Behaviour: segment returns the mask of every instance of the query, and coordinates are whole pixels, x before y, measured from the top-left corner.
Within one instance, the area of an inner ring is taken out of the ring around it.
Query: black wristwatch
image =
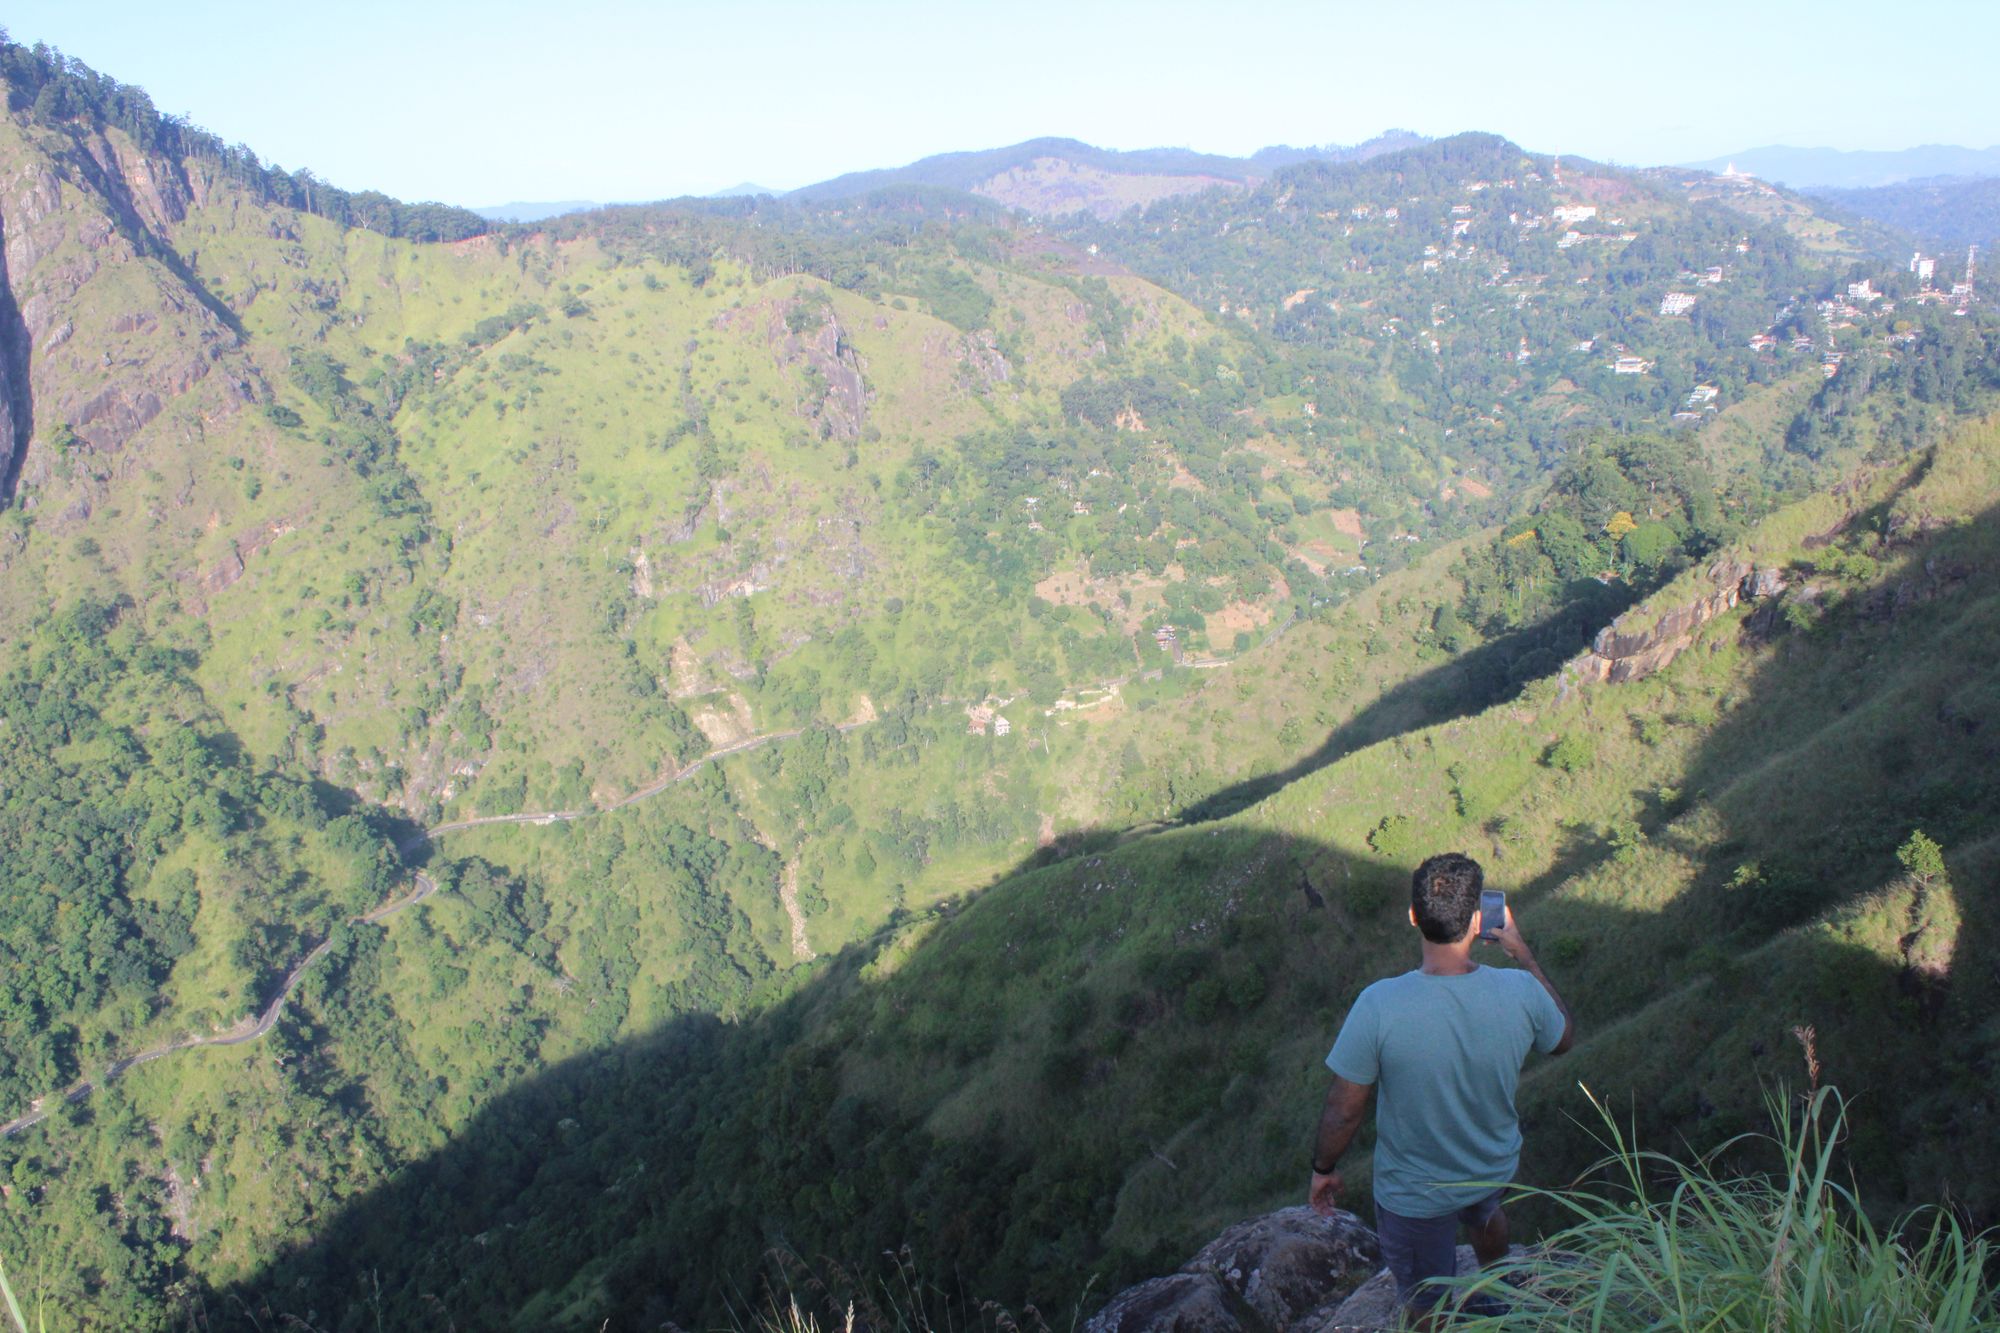
[[[1323,1176],[1331,1175],[1336,1173],[1338,1162],[1333,1165],[1323,1169],[1315,1163],[1311,1165],[1312,1174]]]

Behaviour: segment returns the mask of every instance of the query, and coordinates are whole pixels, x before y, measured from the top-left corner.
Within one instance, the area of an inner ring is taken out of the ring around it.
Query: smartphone
[[[1506,916],[1506,897],[1503,891],[1487,889],[1482,891],[1480,902],[1480,938],[1490,940],[1494,938],[1497,931],[1504,927]]]

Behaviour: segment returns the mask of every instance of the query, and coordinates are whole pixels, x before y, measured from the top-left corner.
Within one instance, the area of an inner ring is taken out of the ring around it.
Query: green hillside
[[[1484,857],[1580,1015],[1585,1038],[1571,1058],[1533,1068],[1523,1083],[1532,1179],[1556,1181],[1597,1155],[1578,1081],[1612,1102],[1647,1141],[1710,1144],[1763,1122],[1765,1092],[1804,1082],[1793,1026],[1813,1025],[1826,1073],[1862,1105],[1847,1152],[1880,1207],[1951,1197],[1976,1220],[1994,1216],[1982,1071],[1992,1061],[1991,978],[1953,962],[1977,955],[1996,797],[1982,738],[1995,720],[1990,684],[1955,667],[1992,650],[1994,425],[1984,424],[1916,463],[1778,513],[1724,552],[1733,569],[1782,569],[1790,587],[1707,619],[1665,668],[1637,683],[1598,684],[1570,671],[1478,716],[1397,734],[1337,761],[1233,818],[1107,846],[1003,878],[962,907],[934,912],[822,966],[773,1011],[745,1025],[669,1024],[624,1050],[554,1068],[496,1101],[437,1155],[339,1217],[323,1240],[273,1266],[254,1289],[275,1309],[341,1308],[351,1320],[406,1317],[433,1298],[468,1323],[544,1328],[694,1317],[746,1299],[767,1249],[856,1261],[909,1241],[919,1266],[985,1297],[1057,1311],[1172,1264],[1227,1221],[1293,1201],[1333,1023],[1358,988],[1413,953],[1397,900],[1413,854],[1445,845]],[[1621,624],[1633,635],[1716,586],[1694,569]],[[1896,854],[1918,828],[1945,847],[1945,873],[1905,871]],[[378,1294],[337,1296],[368,1271],[402,1274]],[[328,995],[327,1024],[347,1028],[353,1000]]]
[[[559,1327],[718,1317],[776,1246],[862,1263],[908,1242],[971,1297],[1086,1305],[1244,1212],[1286,1199],[1328,1014],[1403,953],[1395,885],[1424,849],[1463,844],[1489,858],[1591,1015],[1591,1086],[1640,1098],[1646,1124],[1711,1143],[1756,1114],[1756,1079],[1789,1068],[1783,1025],[1812,1021],[1850,1093],[1907,1081],[1909,1110],[1856,1122],[1874,1198],[1934,1199],[1952,1090],[1984,1069],[1980,979],[1950,970],[1953,891],[1900,878],[1892,853],[1917,827],[1943,844],[1958,892],[1985,883],[1987,697],[1948,670],[1986,650],[1995,322],[1919,300],[1897,273],[1809,243],[1816,214],[1764,222],[1644,176],[1535,158],[1485,135],[1282,172],[1252,193],[1167,202],[1119,223],[1042,226],[958,190],[917,184],[829,202],[684,201],[505,227],[271,170],[76,63],[1,42],[0,571],[0,962],[0,1255],[80,1328],[422,1325]],[[1576,1165],[1565,1070],[1533,1081],[1542,1174]],[[1608,216],[1588,246],[1512,220],[1589,200]],[[1733,603],[1732,564],[1785,571],[1783,596]],[[1890,1037],[1913,1022],[1945,1053],[1918,1070]],[[1689,1014],[1743,1039],[1726,1047],[1674,1027]],[[1653,369],[1615,373],[1608,339]],[[1687,285],[1693,313],[1653,313]]]

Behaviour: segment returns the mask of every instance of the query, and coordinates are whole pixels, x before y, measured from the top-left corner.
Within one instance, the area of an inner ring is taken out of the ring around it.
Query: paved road
[[[239,1046],[268,1035],[306,973],[330,947],[331,939],[319,942],[291,969],[264,1010],[252,1020],[248,1018],[222,1032],[202,1037],[190,1037],[114,1061],[106,1067],[100,1081],[110,1082],[133,1068],[191,1048]],[[58,1095],[64,1103],[80,1101],[97,1087],[99,1080],[83,1079],[60,1092],[37,1100],[26,1114],[0,1125],[0,1138],[9,1137],[44,1120],[55,1108],[50,1104]],[[436,892],[438,884],[431,876],[418,872],[412,892],[354,919],[368,924],[386,920]]]
[[[0,1124],[0,1138],[8,1138],[48,1118],[57,1104],[81,1101],[99,1086],[138,1066],[190,1049],[243,1045],[265,1036],[274,1026],[303,977],[326,951],[331,940],[320,941],[293,967],[263,1011],[222,1032],[206,1036],[192,1036],[111,1062],[98,1079],[82,1079],[65,1089],[36,1100],[25,1114]],[[801,735],[805,729],[796,728],[751,736],[713,749],[679,769],[651,781],[601,810],[527,812],[451,821],[414,833],[397,845],[404,855],[445,833],[496,825],[545,825],[574,821],[624,808],[651,797],[686,779],[711,762]],[[417,871],[412,892],[353,919],[357,923],[378,924],[435,893],[439,885],[429,876]],[[1159,678],[1160,668],[1099,682],[1095,688],[1108,689],[1139,679]],[[1208,659],[1184,661],[1182,666],[1209,670],[1226,666],[1235,659]],[[1297,620],[1296,611],[1262,641],[1266,645],[1283,635]],[[834,729],[843,734],[871,724],[874,718],[840,724]]]
[[[190,1049],[243,1045],[269,1034],[305,975],[326,951],[331,940],[320,941],[293,967],[263,1011],[222,1032],[206,1036],[192,1036],[111,1062],[98,1079],[83,1078],[60,1092],[35,1100],[26,1113],[0,1124],[0,1138],[10,1137],[45,1120],[60,1104],[80,1101],[102,1084],[110,1082],[135,1067]],[[445,833],[480,827],[511,824],[545,825],[572,821],[619,809],[651,797],[688,778],[707,763],[803,734],[802,728],[755,735],[711,750],[684,767],[647,784],[602,810],[528,812],[451,821],[420,831],[398,843],[398,852],[405,854]],[[418,871],[412,892],[353,919],[358,923],[379,924],[435,893],[439,885],[433,878]],[[844,733],[868,724],[864,722],[843,723],[835,729]]]

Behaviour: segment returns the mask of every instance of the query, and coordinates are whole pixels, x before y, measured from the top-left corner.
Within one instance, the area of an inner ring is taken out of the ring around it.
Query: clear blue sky
[[[1472,128],[1502,133],[1527,147],[1637,164],[1704,159],[1763,144],[1889,149],[1929,142],[1984,147],[2000,141],[2000,101],[1982,86],[1981,68],[2000,45],[2000,5],[1986,0],[1754,0],[1640,4],[1574,0],[1181,4],[1026,0],[737,0],[733,3],[613,0],[273,4],[270,0],[13,0],[3,18],[15,41],[45,41],[111,75],[146,87],[158,103],[288,168],[308,167],[336,185],[471,205],[575,198],[623,200],[709,192],[747,180],[782,189],[852,170],[1056,133],[1119,149],[1174,145],[1239,155],[1271,143],[1352,143],[1394,126],[1438,136]]]

